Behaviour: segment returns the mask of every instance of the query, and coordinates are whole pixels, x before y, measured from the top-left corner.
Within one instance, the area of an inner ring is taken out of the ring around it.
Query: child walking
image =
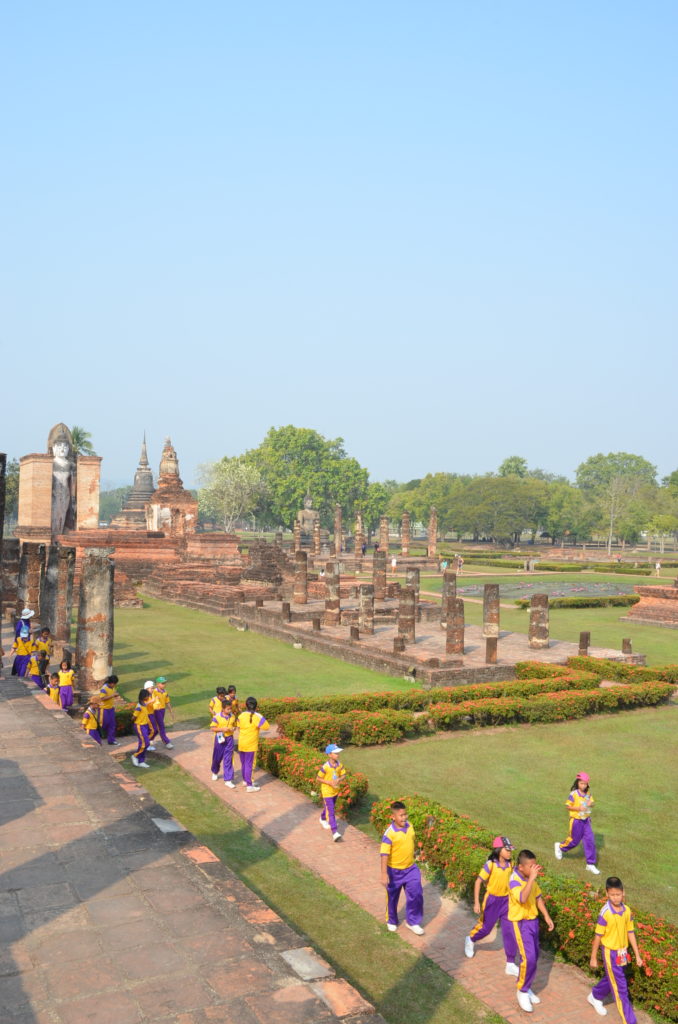
[[[391,823],[387,828],[382,838],[380,849],[381,871],[381,884],[385,887],[387,896],[387,929],[394,933],[398,927],[398,903],[401,892],[405,888],[405,922],[407,927],[417,935],[425,934],[421,924],[423,917],[423,891],[420,870],[414,859],[415,841],[414,829],[407,819],[406,805],[400,801],[396,801],[391,804]]]
[[[598,970],[598,951],[602,946],[604,976],[593,988],[587,999],[600,1016],[608,1014],[602,1002],[608,995],[613,994],[622,1024],[636,1024],[636,1017],[629,997],[624,968],[630,961],[627,946],[631,945],[639,968],[643,965],[635,934],[634,921],[630,908],[624,904],[624,885],[618,877],[612,876],[606,879],[607,901],[601,909],[596,926],[590,961],[591,969]]]
[[[101,727],[106,736],[108,745],[118,745],[116,738],[116,717],[114,705],[116,700],[122,700],[121,696],[117,691],[118,679],[117,675],[111,675],[105,679],[103,685],[95,696],[101,711]]]
[[[220,711],[214,715],[210,724],[210,728],[214,734],[214,740],[211,769],[213,782],[219,779],[219,771],[222,765],[224,782],[228,788],[234,789],[235,785],[233,781],[234,774],[233,767],[234,733],[236,725],[236,718],[232,710],[232,703],[228,697],[223,697]]]
[[[252,774],[259,743],[259,736],[261,731],[265,731],[269,728],[269,724],[263,715],[256,711],[258,703],[255,697],[248,697],[245,703],[246,710],[238,714],[237,723],[239,731],[238,750],[240,758],[243,783],[247,788],[247,792],[257,791],[261,788],[253,783]]]
[[[543,916],[549,931],[554,930],[554,924],[546,908],[537,878],[542,870],[531,850],[524,849],[518,854],[516,866],[511,874],[509,882],[509,899],[508,916],[514,930],[514,934],[521,960],[517,982],[517,999],[521,1008],[527,1012],[533,1012],[533,1005],[539,1004],[541,1000],[530,988],[536,973],[539,951],[539,933],[538,912]]]
[[[210,717],[211,718],[221,710],[221,702],[227,695],[226,687],[218,686],[216,689],[215,694],[210,700],[208,705]]]
[[[69,708],[73,705],[73,682],[75,674],[68,659],[64,659],[61,663],[58,674],[59,682],[59,695],[61,708],[65,710]]]
[[[475,952],[475,943],[490,933],[496,924],[500,923],[502,938],[506,959],[505,974],[517,977],[519,973],[515,960],[518,953],[518,949],[512,925],[508,918],[509,882],[513,867],[511,856],[514,847],[508,838],[497,836],[492,843],[492,848],[486,862],[478,874],[474,888],[474,912],[480,915],[479,920],[465,939],[465,956],[472,958]],[[486,889],[482,907],[479,900],[481,886],[484,882]]]
[[[132,756],[132,763],[137,767],[150,768],[144,759],[149,745],[149,716],[147,704],[150,695],[148,690],[144,688],[139,691],[138,701],[132,713],[132,720],[138,741],[137,749]]]
[[[556,859],[561,860],[563,854],[575,848],[582,843],[586,860],[586,870],[596,875],[601,874],[596,865],[597,856],[595,840],[590,820],[593,806],[595,802],[589,789],[590,777],[586,772],[579,772],[574,781],[566,805],[569,812],[569,836],[563,843],[557,842],[553,845]]]
[[[317,779],[321,784],[321,794],[324,804],[323,810],[320,816],[320,825],[325,829],[332,831],[332,837],[335,842],[341,839],[341,835],[338,830],[336,821],[335,808],[341,782],[346,775],[346,771],[339,759],[342,748],[335,744],[328,744],[325,749],[328,759],[318,772]]]
[[[154,684],[153,680],[147,680],[144,685],[148,695],[146,702],[148,717],[149,741],[147,748],[148,751],[155,752],[154,740],[158,734],[157,722],[155,717],[154,708]]]
[[[166,677],[161,676],[156,679],[153,696],[154,704],[154,713],[158,732],[162,741],[167,749],[173,749],[173,745],[170,740],[167,734],[165,724],[165,715],[168,708],[172,715],[172,721],[174,721],[174,715],[169,694],[166,689]]]
[[[39,689],[44,689],[43,674],[43,670],[41,666],[44,664],[43,659],[43,653],[35,649],[30,655],[26,672],[26,676],[32,680]]]
[[[82,717],[81,725],[87,736],[101,746],[102,742],[99,730],[99,721],[96,707],[89,703]]]
[[[48,688],[50,699],[58,706],[60,702],[60,698],[59,677],[58,673],[51,673],[49,677]]]

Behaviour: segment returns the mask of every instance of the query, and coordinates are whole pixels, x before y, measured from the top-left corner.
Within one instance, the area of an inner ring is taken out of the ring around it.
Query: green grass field
[[[446,734],[387,746],[347,749],[342,758],[349,769],[366,772],[371,788],[364,805],[352,812],[352,822],[374,836],[368,819],[371,801],[416,791],[476,820],[498,834],[507,834],[517,846],[532,848],[546,868],[590,880],[580,847],[557,864],[552,845],[567,835],[567,814],[564,803],[577,770],[589,771],[596,804],[593,820],[602,874],[618,874],[626,884],[631,905],[635,901],[678,924],[678,885],[673,864],[678,784],[678,759],[675,755],[675,737],[678,726],[678,707],[672,705],[563,723],[480,729],[467,733]]]
[[[167,676],[177,720],[186,725],[204,723],[207,703],[218,685],[235,684],[240,698],[253,695],[258,698],[294,695],[319,695],[323,693],[348,693],[374,690],[411,688],[412,684],[401,678],[382,676],[363,668],[349,665],[327,656],[303,650],[250,631],[240,633],[221,618],[146,597],[143,609],[115,609],[115,630],[114,669],[120,678],[120,692],[128,699],[135,699],[145,680],[162,674]]]

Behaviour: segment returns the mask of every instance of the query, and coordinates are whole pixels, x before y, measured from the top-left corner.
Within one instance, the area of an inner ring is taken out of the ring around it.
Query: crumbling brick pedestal
[[[90,692],[99,688],[112,670],[113,636],[113,591],[114,569],[111,557],[113,548],[84,548],[81,569],[76,649],[77,684],[79,689]]]
[[[528,639],[530,648],[537,650],[549,647],[549,599],[547,594],[536,594],[531,597],[530,608],[530,617]]]

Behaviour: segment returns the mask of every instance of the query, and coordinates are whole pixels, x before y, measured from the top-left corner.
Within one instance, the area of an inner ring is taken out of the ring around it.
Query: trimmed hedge
[[[550,609],[565,608],[626,607],[638,603],[641,598],[637,595],[608,595],[610,596],[570,597],[557,597],[548,599]],[[519,608],[526,609],[530,607],[530,599],[516,599],[515,603]]]
[[[457,814],[440,804],[415,794],[396,797],[406,803],[409,819],[415,830],[420,861],[434,870],[456,894],[470,898],[477,873],[485,860],[494,834],[505,832],[501,824],[491,832],[473,820]],[[589,963],[595,924],[600,908],[605,901],[604,890],[588,882],[580,882],[548,872],[543,880],[544,898],[555,925],[554,932],[548,933],[540,916],[540,943],[590,974]],[[629,989],[632,1000],[647,1009],[657,1011],[673,1021],[678,1021],[678,1006],[675,981],[678,928],[658,917],[640,910],[632,900],[638,940],[644,963],[643,969],[634,965],[628,972]],[[389,823],[391,799],[372,804],[371,821],[380,837]]]
[[[324,712],[303,712],[278,716],[276,723],[281,734],[314,747],[323,747],[331,742],[361,746],[394,742],[408,735],[416,735],[434,731],[424,716],[416,717],[413,712],[385,709],[380,711],[354,711],[337,715]]]
[[[650,667],[630,665],[624,662],[581,656],[575,656],[568,658],[567,665],[578,671],[583,671],[594,674],[600,679],[605,679],[615,681],[636,683],[651,682],[664,682],[678,685],[678,665],[670,665]]]
[[[654,571],[650,568],[635,568],[617,565],[612,567],[592,567],[592,571],[598,573],[608,573],[626,575],[635,575],[648,576]]]
[[[283,737],[275,740],[268,740],[262,737],[257,757],[260,766],[290,786],[301,791],[312,798],[318,804],[322,803],[317,780],[317,774],[324,760],[318,751],[308,746]],[[350,771],[347,774],[340,790],[336,805],[337,812],[343,814],[362,799],[368,790],[368,779],[363,773]]]
[[[592,714],[609,712],[642,706],[653,706],[669,699],[673,691],[673,685],[668,683],[645,683],[610,689],[552,691],[526,698],[512,697],[467,701],[460,704],[442,703],[432,705],[428,711],[437,728],[451,730],[482,727],[496,724],[550,722],[570,720]]]

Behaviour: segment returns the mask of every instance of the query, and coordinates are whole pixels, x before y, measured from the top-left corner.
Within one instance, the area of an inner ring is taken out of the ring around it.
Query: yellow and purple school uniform
[[[595,802],[589,790],[583,794],[576,788],[570,793],[566,804],[569,815],[569,828],[568,837],[559,845],[561,853],[569,852],[582,842],[587,865],[595,865],[597,858],[595,839],[590,820],[593,806]]]
[[[515,939],[513,926],[508,918],[509,882],[513,867],[510,861],[503,862],[499,860],[488,859],[479,872],[478,876],[485,884],[485,894],[481,908],[481,914],[478,921],[469,934],[471,941],[475,943],[489,934],[498,922],[501,924],[502,937],[507,963],[513,963],[518,952]]]
[[[165,716],[167,708],[171,707],[170,695],[164,687],[164,684],[157,684],[153,691],[153,708],[158,732],[164,744],[170,747],[172,746],[165,727]]]
[[[238,748],[239,752],[256,752],[258,748],[260,730],[269,728],[269,724],[263,715],[258,712],[245,711],[240,713],[237,719],[237,725],[239,732]]]
[[[116,716],[114,707],[115,701],[118,696],[117,688],[105,682],[100,689],[97,695],[99,706],[101,710],[101,727],[107,738],[108,745],[114,745],[116,742],[115,738],[116,732]]]
[[[61,707],[64,709],[71,707],[73,703],[73,690],[74,670],[68,669],[67,671],[59,670],[58,674],[59,680],[59,696]]]
[[[420,870],[414,859],[415,847],[415,831],[408,821],[401,829],[391,822],[382,837],[380,848],[380,856],[387,858],[387,923],[398,925],[398,903],[401,892],[405,888],[406,910],[406,920],[409,925],[420,925],[423,918],[423,891]]]
[[[233,769],[234,733],[236,726],[236,718],[228,707],[218,712],[214,715],[210,724],[210,729],[214,735],[212,759],[212,774],[217,776],[222,765],[224,782],[232,782],[234,774]]]
[[[341,781],[346,775],[346,770],[340,762],[334,763],[328,760],[318,771],[317,779],[321,784],[321,796],[324,798],[336,798]]]
[[[210,700],[208,705],[210,716],[214,716],[216,714],[221,711],[222,703],[222,697],[215,695]]]
[[[33,642],[30,637],[17,636],[12,646],[12,650],[15,655],[11,674],[22,678],[28,674],[28,667],[31,655],[35,649]]]
[[[145,703],[137,703],[132,713],[132,721],[138,740],[138,747],[134,755],[141,764],[145,761],[145,753],[149,743],[149,714],[148,709]]]
[[[83,714],[81,722],[81,726],[90,738],[95,740],[99,744],[101,744],[101,738],[99,732],[99,722],[96,710],[89,705]]]
[[[37,651],[33,651],[29,657],[28,664],[26,670],[26,675],[34,681],[38,687],[42,689],[42,675],[40,671],[39,658]]]
[[[48,683],[49,696],[52,701],[58,706],[60,702],[60,690],[58,680],[54,680],[50,679]]]
[[[536,972],[539,953],[539,930],[537,901],[543,894],[535,879],[532,884],[530,891],[525,895],[528,880],[516,867],[510,875],[509,887],[508,919],[512,925],[516,944],[521,960],[517,982],[517,988],[524,992],[529,992]]]
[[[39,651],[42,651],[50,657],[51,657],[53,649],[53,644],[51,638],[43,639],[38,638],[35,642],[36,649]]]
[[[628,947],[628,935],[635,933],[634,919],[630,908],[623,904],[615,909],[609,901],[601,908],[594,934],[600,936],[602,957],[605,973],[603,977],[593,989],[592,994],[595,999],[602,1000],[609,994],[613,995],[623,1024],[635,1024],[636,1018],[628,993],[628,988],[623,967],[629,962]]]

